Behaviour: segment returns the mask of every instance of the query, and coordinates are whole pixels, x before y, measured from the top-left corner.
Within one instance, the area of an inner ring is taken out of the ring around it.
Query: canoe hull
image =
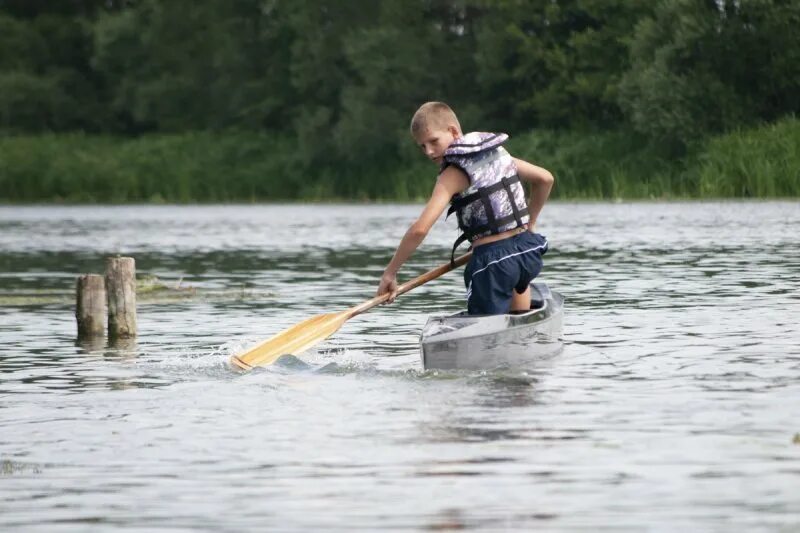
[[[431,317],[423,329],[420,340],[422,362],[425,369],[462,370],[480,370],[501,367],[531,367],[536,361],[557,354],[562,347],[563,296],[549,289],[545,283],[532,283],[532,311],[516,314],[471,316],[463,312],[443,317]]]

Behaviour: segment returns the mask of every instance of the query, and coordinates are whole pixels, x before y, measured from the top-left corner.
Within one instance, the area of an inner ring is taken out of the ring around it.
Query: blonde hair
[[[410,130],[411,134],[415,136],[419,133],[431,128],[445,129],[450,126],[454,126],[460,134],[461,130],[460,124],[453,110],[446,103],[435,101],[423,103],[414,114],[411,121]]]

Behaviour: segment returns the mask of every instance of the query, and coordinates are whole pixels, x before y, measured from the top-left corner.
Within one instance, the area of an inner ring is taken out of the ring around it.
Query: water
[[[459,309],[463,292],[459,274],[452,273],[351,321],[315,351],[250,374],[237,374],[226,365],[230,354],[314,314],[343,310],[372,296],[384,264],[420,206],[0,207],[0,531],[79,531],[134,530],[211,531],[494,530],[611,531],[797,531],[800,526],[800,456],[798,406],[800,399],[800,292],[799,203],[730,203],[548,204],[539,229],[552,241],[543,279],[567,296],[564,352],[527,370],[478,373],[422,372],[416,342],[427,315]],[[176,291],[140,295],[138,340],[126,345],[76,344],[72,301],[76,274],[103,271],[103,257],[117,253],[136,257],[139,275],[154,275]],[[446,261],[455,229],[442,221],[401,274],[409,278]]]

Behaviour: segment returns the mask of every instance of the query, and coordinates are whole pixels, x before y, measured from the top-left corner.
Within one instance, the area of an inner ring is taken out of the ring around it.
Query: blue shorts
[[[473,254],[464,271],[464,279],[466,287],[467,308],[468,314],[503,314],[509,312],[513,290],[520,294],[527,289],[530,283],[541,271],[543,264],[542,256],[546,253],[548,246],[546,238],[540,234],[523,231],[511,237],[479,246],[474,249]]]

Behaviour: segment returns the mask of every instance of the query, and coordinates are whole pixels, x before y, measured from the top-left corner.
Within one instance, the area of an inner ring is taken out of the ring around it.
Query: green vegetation
[[[409,118],[420,102],[442,99],[454,106],[465,128],[511,132],[511,151],[553,170],[559,179],[555,195],[568,198],[754,196],[797,196],[797,160],[800,95],[800,3],[781,0],[661,0],[654,2],[621,2],[617,0],[383,0],[207,0],[199,3],[189,0],[0,0],[0,201],[133,202],[252,201],[294,199],[420,199],[429,193],[433,171],[415,152],[406,132]]]
[[[739,197],[800,197],[800,120],[791,118],[758,129],[748,130],[738,130],[725,135],[710,139],[705,150],[699,157],[699,164],[696,171],[698,188],[697,193],[703,196],[709,195]]]
[[[62,134],[0,138],[0,160],[7,163],[0,167],[0,187],[6,199],[15,202],[215,202],[285,200],[423,200],[430,192],[437,169],[412,150],[394,166],[362,170],[344,177],[326,173],[305,176],[291,140],[261,133],[215,133],[158,134],[131,139],[117,137]],[[639,136],[621,132],[587,133],[538,131],[512,138],[508,145],[513,154],[550,168],[557,176],[556,198],[653,198],[788,197],[800,196],[800,120],[788,118],[771,125],[728,133],[700,141],[683,158],[666,158]]]
[[[297,177],[286,171],[290,166],[285,154],[290,153],[286,140],[256,133],[232,135],[219,135],[208,133],[187,133],[168,135],[155,135],[132,139],[66,134],[0,138],[0,159],[7,163],[0,168],[0,189],[13,201],[127,202],[140,201],[159,202],[224,201],[294,196]]]

